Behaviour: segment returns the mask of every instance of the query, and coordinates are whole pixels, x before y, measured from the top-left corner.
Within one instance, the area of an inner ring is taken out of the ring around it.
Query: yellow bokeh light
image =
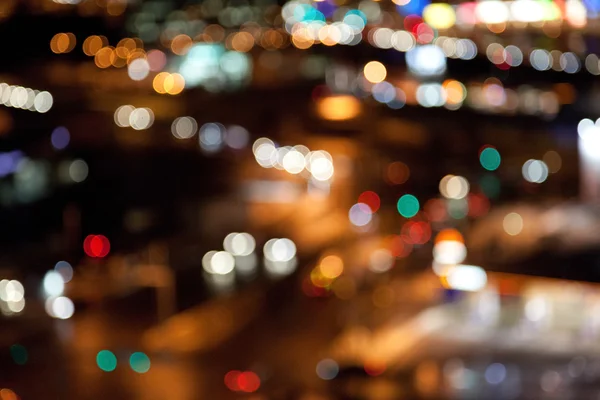
[[[142,49],[137,48],[130,52],[128,56],[127,57],[127,64],[129,64],[133,61],[137,59],[142,58],[146,59],[148,57],[147,56],[146,52]]]
[[[343,273],[344,267],[342,259],[338,256],[334,255],[330,255],[323,258],[320,263],[319,266],[320,271],[323,276],[330,279],[334,279],[338,277]]]
[[[170,74],[165,78],[164,83],[164,89],[167,93],[172,95],[176,95],[182,92],[185,86],[185,81],[182,75],[178,74],[179,73]]]
[[[387,75],[387,71],[384,65],[377,61],[371,61],[364,66],[363,72],[365,77],[369,82],[374,83],[379,83],[385,80]]]
[[[127,2],[122,0],[109,0],[107,4],[106,5],[106,13],[112,16],[118,16],[124,13],[125,11],[127,6]]]
[[[165,82],[166,78],[170,76],[170,74],[166,72],[162,72],[158,74],[154,77],[153,83],[153,87],[156,92],[160,94],[165,94],[167,93],[165,89]]]
[[[312,270],[310,275],[310,279],[313,285],[317,287],[325,288],[329,286],[332,282],[333,280],[324,276],[321,272],[319,268],[317,267]]]
[[[191,37],[185,34],[181,34],[176,36],[175,36],[171,42],[171,50],[174,54],[179,55],[183,55],[187,54],[193,43]]]
[[[314,40],[308,37],[301,32],[297,32],[292,35],[292,42],[295,47],[299,49],[304,50],[309,48],[314,44]]]
[[[446,29],[450,28],[455,25],[456,19],[456,15],[454,9],[449,4],[445,3],[433,3],[435,4],[430,4],[424,8],[423,15],[424,20],[428,24],[433,28],[438,29]]]
[[[322,98],[317,101],[317,111],[321,118],[328,120],[335,121],[349,120],[357,117],[361,112],[361,103],[355,97],[348,95],[343,95],[339,96],[333,96]]]
[[[76,39],[73,33],[59,33],[54,35],[50,43],[50,47],[53,52],[57,54],[68,53],[73,50],[76,44]]]
[[[454,80],[450,79],[445,81],[444,81],[442,85],[445,91],[446,95],[446,102],[453,105],[460,104],[466,99],[467,93],[465,86],[461,82]]]

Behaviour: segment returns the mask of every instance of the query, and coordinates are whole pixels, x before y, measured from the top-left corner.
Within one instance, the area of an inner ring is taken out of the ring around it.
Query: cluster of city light
[[[44,113],[48,112],[53,107],[53,96],[47,91],[40,91],[20,86],[15,86],[4,83],[0,83],[0,103],[8,107]]]
[[[105,69],[111,67],[119,68],[128,67],[128,74],[132,80],[141,80],[148,76],[150,71],[156,72],[161,70],[166,65],[166,58],[160,56],[163,52],[156,50],[147,53],[143,48],[143,42],[137,38],[124,38],[119,41],[116,47],[110,46],[106,37],[98,35],[91,35],[85,39],[82,45],[82,50],[87,56],[94,57],[95,64],[98,68]]]
[[[596,161],[600,159],[600,118],[595,121],[587,118],[580,120],[577,129],[579,138],[578,145],[580,151],[587,159]]]
[[[72,279],[72,267],[67,263],[62,261],[57,263],[54,269],[46,272],[42,282],[42,288],[45,298],[46,296],[45,307],[46,313],[53,318],[60,319],[68,319],[72,317],[75,311],[74,302],[69,298],[64,296],[65,284]]]
[[[50,43],[50,47],[52,52],[58,54],[69,53],[75,48],[76,44],[76,36],[72,33],[59,33],[54,35]]]
[[[306,146],[300,145],[279,147],[276,143],[269,139],[264,137],[258,139],[254,142],[252,147],[255,158],[258,164],[264,168],[274,168],[285,171],[294,175],[305,173],[317,181],[324,182],[330,181],[333,177],[334,171],[333,161],[331,155],[327,152],[322,150],[310,151]]]
[[[25,297],[24,299],[25,291],[23,285],[17,280],[10,280],[4,279],[0,281],[0,311],[4,315],[8,316],[21,313],[25,307]]]
[[[130,127],[136,130],[144,130],[150,128],[154,122],[154,112],[148,107],[137,108],[131,105],[125,105],[118,107],[114,114],[114,120],[116,125],[123,128]]]
[[[263,248],[264,263],[265,271],[271,276],[275,278],[288,275],[292,273],[296,269],[297,263],[296,253],[297,251],[295,243],[291,240],[286,238],[273,238],[266,242]]]

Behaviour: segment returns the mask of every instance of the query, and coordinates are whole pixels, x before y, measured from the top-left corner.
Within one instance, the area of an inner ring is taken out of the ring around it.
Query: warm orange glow
[[[344,269],[344,265],[342,260],[339,256],[333,255],[328,255],[322,259],[319,265],[320,272],[325,278],[334,279],[340,276]]]
[[[377,61],[371,61],[364,66],[364,70],[363,72],[365,77],[369,82],[374,83],[378,83],[384,81],[387,75],[387,71],[384,65]]]
[[[176,95],[182,92],[185,86],[185,81],[182,75],[178,74],[177,72],[166,77],[164,81],[164,89],[167,93],[172,95]]]
[[[190,36],[183,34],[175,36],[171,42],[171,50],[174,54],[179,55],[183,55],[187,54],[193,43]]]
[[[93,56],[103,47],[107,44],[107,40],[101,36],[93,35],[86,38],[82,46],[84,54],[89,56]]]
[[[112,64],[113,55],[114,51],[112,47],[108,46],[104,47],[98,51],[95,55],[95,64],[100,68],[107,68],[111,66]]]
[[[156,92],[160,94],[165,94],[167,93],[165,89],[165,82],[166,78],[170,76],[170,74],[166,72],[162,72],[158,74],[154,77],[153,83],[153,87]]]
[[[317,101],[317,111],[321,118],[333,121],[341,121],[355,118],[362,112],[360,102],[355,97],[348,95],[342,95],[340,96],[332,96],[323,98]]]
[[[435,239],[435,243],[438,243],[444,241],[454,241],[462,243],[464,243],[464,239],[462,235],[458,230],[454,229],[444,229],[438,233]]]
[[[76,39],[73,33],[58,33],[52,38],[50,43],[50,47],[53,52],[57,54],[68,53],[73,50],[76,44]]]
[[[15,392],[9,389],[3,389],[1,390],[0,391],[0,400],[17,400],[19,399]]]
[[[246,52],[250,51],[253,47],[255,43],[254,38],[250,33],[246,32],[239,32],[235,34],[234,33],[231,43],[232,48],[237,51],[242,52]]]

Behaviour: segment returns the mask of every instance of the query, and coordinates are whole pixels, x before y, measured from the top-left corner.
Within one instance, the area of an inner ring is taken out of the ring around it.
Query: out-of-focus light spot
[[[43,289],[46,296],[53,297],[62,295],[64,291],[64,287],[65,283],[61,274],[55,271],[48,271],[45,275],[43,281]]]
[[[234,232],[227,235],[224,240],[223,245],[224,249],[228,252],[235,256],[247,256],[253,253],[256,245],[254,237],[248,233],[240,233]]]
[[[0,283],[0,300],[7,302],[18,302],[24,298],[24,287],[19,281],[15,280],[2,280]]]
[[[384,65],[377,61],[371,61],[364,66],[363,72],[365,77],[369,82],[374,83],[378,83],[384,81],[387,75],[387,71]]]
[[[438,242],[434,245],[433,252],[433,257],[436,262],[443,265],[453,265],[458,264],[464,261],[467,255],[467,251],[466,247],[462,241],[445,239]]]
[[[355,226],[360,227],[364,226],[370,223],[372,219],[372,215],[373,213],[369,206],[365,204],[361,203],[357,203],[350,208],[349,213],[349,219],[351,223]]]
[[[166,72],[160,72],[154,77],[153,82],[153,88],[157,93],[162,94],[166,94],[167,92],[165,88],[165,82],[166,78],[170,76],[170,74]]]
[[[444,73],[446,69],[446,57],[441,48],[434,45],[425,45],[416,47],[406,53],[406,60],[409,70],[413,73],[420,76],[436,76]]]
[[[456,15],[454,9],[449,4],[443,3],[434,3],[426,6],[423,11],[423,18],[425,22],[435,29],[446,29],[451,28],[455,24],[456,20]]]
[[[198,125],[195,119],[191,117],[177,117],[173,122],[171,127],[171,131],[174,137],[181,139],[187,139],[193,137],[196,133],[198,129]]]
[[[3,400],[20,400],[19,396],[12,390],[10,389],[4,388],[0,390],[0,399]]]
[[[414,48],[416,44],[415,38],[410,32],[404,31],[395,31],[391,38],[391,43],[393,47],[397,50],[402,52],[406,52]]]
[[[293,149],[288,151],[283,158],[283,167],[288,173],[293,174],[298,174],[304,170],[306,164],[304,155],[298,151]]]
[[[224,382],[227,388],[232,391],[239,391],[241,390],[238,384],[238,379],[242,372],[235,370],[231,370],[233,371],[229,371],[225,374],[224,381]]]
[[[136,130],[144,130],[149,128],[153,125],[154,121],[154,114],[152,110],[148,108],[144,107],[142,108],[137,108],[132,111],[129,116],[129,126]]]
[[[496,0],[492,0],[480,3],[477,3],[476,9],[476,13],[478,20],[487,24],[499,24],[507,22],[509,18],[509,9],[506,3]]]
[[[150,50],[147,54],[147,61],[149,65],[150,71],[155,72],[161,71],[166,65],[167,59],[165,53],[159,50]]]
[[[289,239],[285,238],[279,239],[274,238],[266,242],[263,249],[263,253],[266,259],[271,261],[278,262],[286,262],[292,260],[296,255],[296,247],[293,241]]]
[[[163,87],[165,92],[171,95],[176,95],[181,93],[185,87],[185,80],[182,75],[177,73],[167,75],[164,79]]]
[[[138,58],[129,63],[128,68],[128,75],[132,80],[136,81],[140,81],[146,78],[149,74],[150,70],[150,66],[147,60],[143,58]]]
[[[549,305],[547,301],[542,297],[533,297],[526,302],[524,310],[525,317],[530,321],[534,322],[538,322],[540,321],[549,314]]]
[[[366,191],[362,193],[361,193],[358,198],[358,203],[360,203],[367,204],[373,213],[378,211],[380,207],[380,199],[376,192],[370,191]]]
[[[260,379],[257,374],[251,371],[245,371],[240,374],[237,379],[237,383],[239,390],[248,393],[252,393],[258,390],[260,386]]]
[[[541,389],[545,392],[554,392],[558,390],[562,382],[562,379],[560,373],[556,371],[547,371],[540,377],[540,385]]]
[[[132,370],[140,374],[148,372],[150,370],[151,364],[149,357],[145,354],[141,352],[135,352],[130,356],[129,361],[130,366]]]
[[[543,161],[530,159],[523,164],[522,170],[522,174],[525,180],[529,182],[536,183],[543,183],[548,177],[549,170],[547,165]]]
[[[96,53],[107,44],[106,38],[97,35],[93,35],[86,38],[83,43],[82,48],[85,55],[90,56],[95,56]]]
[[[331,288],[335,295],[340,299],[344,300],[348,300],[355,296],[356,292],[356,284],[353,278],[347,276],[343,276],[333,282]]]
[[[244,127],[237,125],[228,126],[225,136],[225,141],[226,145],[233,149],[242,149],[246,147],[248,143],[250,138],[250,134]]]
[[[497,385],[501,383],[505,380],[507,373],[506,368],[503,364],[499,363],[493,363],[486,368],[485,373],[485,378],[487,382],[493,385]]]
[[[307,157],[307,168],[311,173],[312,177],[318,181],[324,182],[330,180],[333,176],[334,172],[334,168],[331,156],[328,152],[324,151],[312,151]]]
[[[388,164],[385,173],[385,177],[388,181],[388,182],[392,184],[397,185],[405,183],[408,179],[410,175],[410,171],[408,167],[403,163],[399,161]]]
[[[340,121],[349,120],[357,117],[362,112],[362,106],[359,100],[353,96],[347,95],[337,95],[335,96],[329,96],[318,99],[316,105],[319,116],[325,120],[336,121]]]
[[[130,127],[130,121],[129,123],[130,116],[135,109],[135,107],[128,105],[125,105],[118,107],[114,114],[114,120],[116,125],[120,127]]]
[[[316,373],[318,377],[324,380],[332,380],[338,375],[339,371],[339,366],[334,360],[330,359],[323,359],[317,364],[316,369]]]
[[[487,283],[487,275],[484,270],[480,267],[472,265],[457,265],[450,268],[445,278],[446,281],[449,287],[455,290],[468,291],[478,291],[484,288]]]
[[[213,153],[219,151],[223,147],[225,131],[224,127],[220,124],[214,123],[208,123],[201,126],[199,133],[199,140],[200,146],[204,152]]]
[[[74,182],[79,183],[85,181],[89,173],[89,169],[87,163],[80,159],[78,159],[73,161],[70,165],[68,170],[70,179]]]
[[[549,172],[552,173],[556,173],[561,169],[562,165],[562,159],[559,153],[555,151],[551,150],[547,152],[546,152],[543,157],[543,161],[548,167]]]
[[[378,273],[385,272],[391,269],[394,265],[394,257],[389,250],[385,249],[377,249],[370,254],[369,261],[369,268],[373,271]]]
[[[424,206],[424,211],[428,219],[432,222],[441,222],[448,218],[447,208],[445,202],[441,199],[429,199]]]
[[[70,136],[69,132],[66,128],[61,126],[54,129],[51,135],[51,142],[53,147],[57,150],[61,150],[67,147],[70,141]]]
[[[448,175],[440,180],[440,192],[445,198],[450,199],[462,199],[466,197],[469,192],[470,186],[467,180],[463,176],[458,176]]]
[[[59,297],[51,297],[47,299],[46,306],[46,310],[51,317],[64,320],[72,317],[74,313],[75,309],[74,305],[71,299],[63,296]]]
[[[188,53],[193,44],[192,38],[185,34],[181,34],[174,37],[171,42],[171,50],[174,54],[179,55],[184,55]]]
[[[55,271],[60,274],[62,278],[64,283],[67,283],[71,281],[73,277],[73,270],[72,265],[65,261],[60,261],[55,264],[54,271]]]
[[[419,105],[429,108],[432,107],[439,107],[443,106],[446,102],[446,94],[444,89],[441,84],[435,83],[426,83],[418,86],[416,94],[416,98]]]
[[[485,147],[480,153],[479,159],[481,164],[483,168],[489,171],[494,171],[500,166],[501,160],[500,154],[496,148],[490,147]]]
[[[491,174],[487,174],[480,178],[479,183],[481,189],[486,196],[490,198],[495,198],[499,195],[501,187],[500,181],[495,175]]]
[[[536,70],[541,71],[545,71],[550,69],[552,65],[552,58],[549,52],[543,49],[534,49],[530,54],[530,60],[529,58],[531,64]]]
[[[330,279],[334,279],[340,276],[344,269],[344,265],[342,260],[339,256],[335,255],[328,255],[321,260],[319,264],[319,269],[322,275],[326,278]]]
[[[89,235],[85,238],[83,246],[84,251],[89,257],[102,258],[107,256],[110,251],[110,243],[108,239],[103,235]]]
[[[414,196],[409,194],[405,194],[398,199],[397,205],[397,209],[400,214],[401,215],[406,218],[410,218],[416,215],[420,209],[420,205],[418,199]]]
[[[53,97],[48,91],[44,91],[39,93],[35,96],[34,105],[35,110],[40,113],[45,113],[51,109],[53,104]]]
[[[233,271],[235,266],[235,260],[233,256],[229,252],[225,251],[220,251],[215,253],[214,253],[210,259],[210,270],[206,272],[218,275],[226,275]]]
[[[117,359],[115,355],[111,351],[107,350],[102,350],[97,353],[96,360],[98,367],[102,370],[106,372],[110,372],[115,370],[117,366]]]
[[[27,350],[24,346],[19,344],[15,344],[10,347],[10,353],[13,360],[17,365],[25,365],[27,362],[28,358],[28,354]]]
[[[367,360],[364,364],[364,369],[367,374],[371,376],[378,376],[384,373],[387,367],[385,363],[381,361],[375,360]]]
[[[524,225],[523,219],[520,214],[516,213],[517,212],[513,212],[506,215],[503,220],[503,228],[506,233],[512,236],[515,236],[521,233]]]
[[[50,45],[52,52],[58,54],[67,53],[71,52],[74,48],[76,44],[76,39],[74,33],[57,33],[51,40]]]

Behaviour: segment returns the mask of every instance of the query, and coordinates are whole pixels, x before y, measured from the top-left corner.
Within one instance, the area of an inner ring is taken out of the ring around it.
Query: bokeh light
[[[483,168],[489,171],[494,171],[500,166],[501,160],[500,154],[496,148],[490,147],[485,147],[480,153],[479,159],[481,164]]]
[[[141,352],[136,352],[130,355],[129,364],[132,370],[140,374],[145,373],[149,371],[151,366],[150,358],[145,354]]]
[[[401,215],[406,218],[410,218],[416,215],[420,209],[420,205],[418,199],[414,196],[409,194],[405,194],[398,199],[397,205],[397,209],[400,214]]]
[[[96,359],[96,363],[100,369],[106,372],[110,372],[115,370],[117,366],[117,359],[113,352],[106,350],[102,350],[97,353]]]
[[[503,228],[506,233],[512,236],[515,236],[521,233],[522,229],[523,229],[524,223],[523,219],[521,215],[515,212],[511,212],[506,215],[503,220]]]

